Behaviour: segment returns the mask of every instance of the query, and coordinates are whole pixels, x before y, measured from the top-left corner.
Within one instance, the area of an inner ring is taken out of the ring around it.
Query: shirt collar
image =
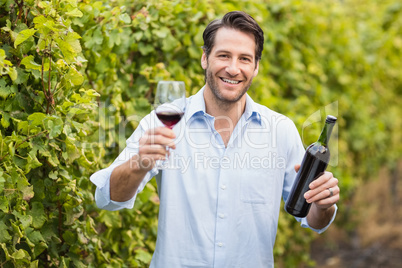
[[[187,121],[193,116],[199,113],[204,114],[205,114],[206,109],[205,107],[204,94],[203,96],[205,86],[204,86],[194,95],[190,97],[186,107],[186,114],[185,116]]]
[[[252,120],[256,120],[261,126],[261,113],[260,113],[258,105],[254,102],[250,96],[246,93],[246,105],[245,109],[244,114],[246,121]]]
[[[186,120],[188,120],[195,115],[200,113],[204,115],[206,111],[204,96],[205,84],[197,93],[189,98],[189,102],[187,103]],[[245,110],[243,115],[246,120],[247,121],[252,120],[256,120],[260,125],[261,123],[261,114],[258,106],[246,92],[246,105]]]

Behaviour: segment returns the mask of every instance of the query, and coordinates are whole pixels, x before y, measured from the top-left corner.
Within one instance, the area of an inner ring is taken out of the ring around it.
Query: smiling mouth
[[[227,83],[234,84],[238,84],[242,81],[237,81],[224,78],[220,78],[222,81]]]

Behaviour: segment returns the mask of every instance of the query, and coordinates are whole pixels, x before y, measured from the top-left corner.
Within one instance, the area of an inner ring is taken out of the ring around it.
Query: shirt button
[[[223,243],[219,242],[217,245],[220,247],[224,246],[223,245]]]
[[[221,188],[223,190],[227,189],[226,188],[226,185],[221,185],[220,189]]]
[[[225,216],[223,213],[220,213],[219,216],[219,218],[223,219]]]

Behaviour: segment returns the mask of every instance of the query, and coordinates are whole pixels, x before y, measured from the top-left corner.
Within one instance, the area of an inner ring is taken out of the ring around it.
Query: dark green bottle
[[[334,126],[337,120],[335,116],[328,115],[326,119],[325,124],[318,141],[310,145],[306,150],[300,169],[297,174],[294,184],[285,205],[285,210],[290,214],[297,217],[304,217],[308,214],[311,204],[307,203],[304,195],[309,189],[309,184],[321,175],[326,169],[330,159],[330,152],[328,146],[329,139]]]

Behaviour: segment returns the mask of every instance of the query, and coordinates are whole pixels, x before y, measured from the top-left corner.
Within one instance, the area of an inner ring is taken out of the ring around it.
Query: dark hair
[[[208,57],[214,45],[215,37],[218,30],[223,27],[230,28],[241,31],[246,33],[250,33],[254,35],[256,46],[255,57],[256,61],[260,60],[262,53],[264,41],[263,31],[255,20],[248,14],[244,12],[240,11],[233,11],[233,12],[226,13],[222,19],[218,19],[210,22],[204,31],[203,36],[204,43],[203,48],[206,55]]]

